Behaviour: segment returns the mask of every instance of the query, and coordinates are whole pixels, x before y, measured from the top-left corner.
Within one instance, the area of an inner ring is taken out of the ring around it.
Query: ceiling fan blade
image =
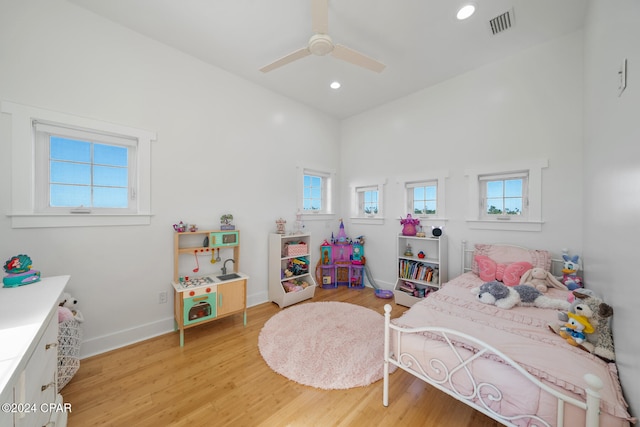
[[[307,47],[305,47],[291,53],[259,69],[261,72],[265,73],[290,63],[294,61],[305,57],[311,54],[311,53]]]
[[[327,34],[328,32],[328,0],[312,0],[311,10],[312,14],[312,30],[314,33]]]
[[[343,45],[335,45],[331,54],[337,58],[379,73],[383,71],[386,66],[378,61]]]

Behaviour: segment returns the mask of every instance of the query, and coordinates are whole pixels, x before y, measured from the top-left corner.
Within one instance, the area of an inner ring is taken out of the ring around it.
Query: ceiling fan
[[[328,34],[328,0],[312,0],[312,30],[314,33],[309,40],[307,46],[297,50],[259,69],[264,73],[268,72],[302,58],[312,54],[322,56],[329,54],[337,58],[379,73],[385,68],[385,65],[365,55],[345,46],[338,44],[334,44],[331,38]]]

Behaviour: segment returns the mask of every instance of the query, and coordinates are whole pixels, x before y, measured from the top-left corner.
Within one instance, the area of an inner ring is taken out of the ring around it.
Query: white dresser
[[[69,275],[45,278],[38,282],[15,288],[0,288],[0,405],[0,427],[37,426],[65,427],[70,406],[63,403],[61,395],[57,391],[58,321],[57,308],[59,299],[69,279]]]

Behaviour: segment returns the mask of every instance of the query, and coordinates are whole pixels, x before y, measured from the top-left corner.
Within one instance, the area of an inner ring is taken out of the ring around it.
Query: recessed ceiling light
[[[468,18],[473,15],[477,7],[473,4],[467,4],[460,8],[457,13],[456,16],[458,20],[463,20]]]
[[[335,81],[333,81],[330,85],[331,88],[334,89],[338,89],[342,86],[341,85],[339,82]]]

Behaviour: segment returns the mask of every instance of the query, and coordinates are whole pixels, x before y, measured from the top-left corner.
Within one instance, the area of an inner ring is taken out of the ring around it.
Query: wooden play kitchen
[[[180,333],[180,347],[184,346],[184,330],[208,322],[232,315],[242,313],[244,326],[246,326],[246,293],[248,276],[239,272],[240,234],[239,230],[197,230],[193,231],[175,231],[174,236],[174,272],[172,284],[174,291],[174,312],[176,328]],[[211,261],[200,264],[199,258],[204,256]],[[195,260],[195,268],[186,262]],[[230,257],[220,258],[221,253]],[[219,264],[220,272],[214,272]],[[229,261],[232,265],[229,272]]]

